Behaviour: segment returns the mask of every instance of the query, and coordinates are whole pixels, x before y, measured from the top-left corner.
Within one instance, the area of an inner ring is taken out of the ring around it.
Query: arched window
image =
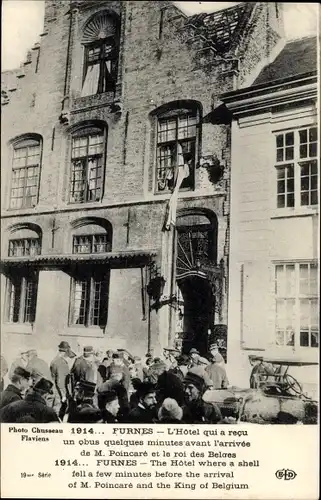
[[[84,72],[83,86],[81,95],[86,96],[115,90],[115,86],[117,79],[118,58],[119,48],[119,22],[117,17],[108,12],[104,11],[92,17],[86,25],[84,29],[82,42],[85,47]]]
[[[17,267],[13,266],[8,268],[7,273],[6,311],[7,321],[11,323],[34,323],[36,314],[37,293],[38,285],[38,271],[29,266]],[[42,230],[35,224],[16,224],[10,228],[10,233],[8,245],[8,257],[32,257],[41,253]]]
[[[86,327],[93,327],[98,326],[104,329],[107,323],[108,305],[109,283],[109,268],[102,264],[93,262],[89,267],[88,263],[82,264],[80,260],[76,268],[73,273],[72,278],[69,313],[69,321],[70,325],[76,325]],[[111,251],[112,247],[112,227],[108,220],[92,217],[77,220],[72,224],[73,228],[72,233],[73,238],[72,243],[72,252],[75,254],[95,254]]]
[[[104,178],[106,150],[107,130],[106,126],[88,123],[75,129],[72,134],[71,174],[70,185],[70,202],[79,203],[98,201],[102,198]]]
[[[39,185],[41,164],[42,146],[42,140],[40,136],[36,135],[28,135],[20,138],[12,142],[13,151],[12,170],[12,177],[10,199],[10,209],[29,208],[36,206],[38,202]]]
[[[178,101],[162,107],[155,112],[157,117],[156,161],[156,192],[167,192],[173,190],[178,181],[180,189],[194,189],[195,183],[195,166],[198,159],[200,136],[200,107],[197,102],[189,101]],[[179,168],[188,165],[181,177],[179,174]]]
[[[98,218],[85,218],[73,224],[74,229],[73,233],[72,252],[76,254],[89,254],[110,252],[112,248],[112,228],[110,223],[106,220]]]
[[[176,273],[178,278],[195,270],[198,270],[211,263],[216,264],[217,256],[217,219],[214,214],[196,210],[189,213],[178,215],[176,224],[177,232],[177,254]]]
[[[9,239],[8,250],[8,257],[25,257],[39,255],[41,252],[41,247],[42,233],[39,227],[34,224],[19,224],[11,228],[11,234]]]

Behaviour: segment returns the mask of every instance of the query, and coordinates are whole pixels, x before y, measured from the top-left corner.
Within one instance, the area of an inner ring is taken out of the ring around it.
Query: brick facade
[[[259,67],[266,63],[272,49],[282,38],[282,23],[274,18],[275,3],[254,3],[250,12],[245,11],[230,49],[222,55],[185,15],[170,2],[144,1],[138,2],[94,1],[47,1],[45,9],[45,22],[40,44],[36,44],[19,70],[1,75],[4,87],[2,149],[2,257],[7,261],[9,239],[16,224],[35,224],[42,230],[42,256],[48,256],[50,266],[40,265],[36,317],[34,324],[7,322],[8,288],[5,271],[2,282],[3,336],[3,352],[10,357],[23,345],[35,344],[48,360],[61,337],[67,338],[76,350],[89,343],[101,348],[126,347],[135,354],[144,355],[149,348],[156,354],[170,341],[168,330],[175,327],[170,305],[142,313],[142,296],[146,298],[147,310],[146,280],[141,281],[141,268],[148,277],[148,266],[151,258],[164,275],[166,296],[175,269],[168,260],[168,236],[162,231],[166,209],[170,193],[161,194],[155,193],[155,162],[157,109],[167,104],[181,102],[198,106],[201,118],[201,129],[198,157],[216,155],[224,170],[223,179],[218,183],[211,182],[205,168],[196,168],[194,189],[181,192],[177,212],[187,209],[203,209],[216,215],[218,221],[217,244],[217,262],[223,261],[227,281],[229,233],[230,126],[221,121],[215,124],[205,118],[219,106],[219,94],[237,89],[245,81],[255,77]],[[67,326],[71,277],[57,265],[57,257],[72,254],[73,223],[83,218],[99,218],[108,220],[113,228],[112,252],[144,253],[148,261],[137,263],[134,257],[124,257],[111,265],[108,321],[105,329]],[[82,97],[84,48],[82,41],[84,29],[91,17],[100,12],[116,16],[120,23],[118,68],[115,92],[108,92]],[[103,195],[99,202],[69,203],[71,137],[78,124],[104,123],[107,131],[106,162]],[[38,204],[33,208],[9,209],[12,168],[12,140],[27,134],[39,134],[43,140]],[[227,302],[225,298],[220,315],[214,321],[227,324]]]

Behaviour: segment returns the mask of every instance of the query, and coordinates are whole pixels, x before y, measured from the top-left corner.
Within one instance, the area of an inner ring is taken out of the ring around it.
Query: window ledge
[[[3,333],[14,334],[32,335],[34,327],[29,323],[14,323],[4,322],[2,325]]]
[[[89,108],[94,107],[99,107],[112,104],[115,99],[115,95],[114,91],[111,91],[103,93],[86,96],[81,97],[81,96],[77,97],[73,102],[71,109],[71,112]]]
[[[271,212],[271,219],[287,218],[294,217],[300,217],[313,216],[318,215],[319,211],[319,207],[317,205],[315,208],[309,207],[292,208],[280,209],[276,209]]]
[[[202,189],[204,190],[191,190],[179,191],[179,195],[178,199],[182,199],[209,196],[225,196],[227,193],[225,189],[208,190]],[[146,201],[167,200],[171,197],[172,193],[168,191],[165,193],[149,193],[146,197]]]
[[[96,326],[88,327],[80,327],[76,325],[74,326],[69,326],[63,333],[58,335],[63,337],[67,335],[69,336],[78,337],[104,338],[103,337],[105,336],[104,330],[100,327],[94,327]]]

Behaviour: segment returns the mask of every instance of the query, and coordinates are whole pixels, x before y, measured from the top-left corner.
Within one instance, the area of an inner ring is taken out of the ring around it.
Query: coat
[[[130,383],[130,373],[128,367],[124,364],[120,366],[116,365],[112,363],[111,365],[106,368],[106,380],[109,380],[112,374],[115,373],[121,373],[123,374],[122,381],[121,381],[126,390],[127,391],[128,391]]]
[[[54,390],[55,394],[59,396],[60,400],[66,397],[66,380],[70,373],[68,362],[62,357],[56,356],[50,364],[50,368],[52,379],[54,383]]]
[[[224,367],[215,363],[211,363],[213,364],[208,365],[205,370],[207,374],[211,380],[213,384],[213,389],[220,389],[227,388],[229,383],[227,377],[226,372]]]
[[[26,370],[30,372],[33,379],[44,378],[51,381],[52,379],[49,367],[47,363],[43,360],[37,356],[36,355],[30,359],[27,364],[25,368]]]
[[[107,410],[106,409],[101,412],[102,414],[102,418],[104,423],[118,423],[118,419],[111,413]]]
[[[182,381],[172,370],[168,370],[159,375],[156,387],[158,394],[158,399],[160,403],[167,398],[171,398],[175,399],[180,406],[184,405],[185,399],[184,385]]]
[[[20,423],[25,422],[44,423],[59,422],[58,416],[53,409],[48,407],[43,397],[36,391],[33,391],[26,395],[25,400],[16,401],[4,407],[0,412],[0,421],[8,423]]]
[[[71,369],[71,373],[73,376],[75,384],[81,380],[89,382],[96,383],[97,381],[98,368],[94,361],[87,360],[84,356],[79,356],[75,361]]]
[[[151,409],[145,407],[139,403],[138,406],[130,411],[128,417],[128,421],[131,423],[137,423],[135,424],[142,423],[153,423],[157,421],[156,409],[155,408]]]
[[[1,393],[0,398],[0,409],[4,407],[13,402],[22,400],[22,396],[21,392],[17,387],[12,384],[9,384],[5,390]]]
[[[183,408],[183,419],[184,423],[188,424],[209,423],[217,423],[222,420],[222,416],[220,410],[217,405],[206,403],[202,399],[198,399],[198,400],[187,403]]]

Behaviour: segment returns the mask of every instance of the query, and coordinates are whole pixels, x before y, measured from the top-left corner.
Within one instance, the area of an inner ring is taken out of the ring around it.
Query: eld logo
[[[296,479],[294,478],[298,475],[293,470],[287,469],[281,469],[277,471],[276,472],[275,474],[277,479],[291,480]]]

